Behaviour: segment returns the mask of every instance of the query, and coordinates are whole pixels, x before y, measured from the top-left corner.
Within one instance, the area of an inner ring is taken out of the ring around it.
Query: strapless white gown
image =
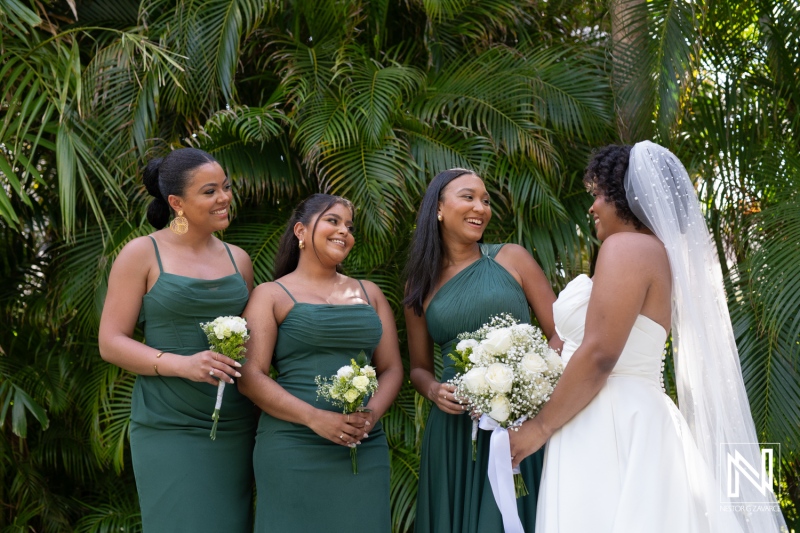
[[[621,355],[606,384],[588,406],[553,435],[547,443],[537,508],[536,533],[734,533],[742,531],[732,515],[720,512],[720,500],[708,467],[700,456],[685,420],[671,399],[662,391],[660,379],[662,355],[667,335],[663,327],[641,314],[637,319]],[[583,340],[586,312],[592,288],[592,280],[582,274],[567,285],[554,305],[554,316],[558,334],[565,341],[562,356],[566,364]]]

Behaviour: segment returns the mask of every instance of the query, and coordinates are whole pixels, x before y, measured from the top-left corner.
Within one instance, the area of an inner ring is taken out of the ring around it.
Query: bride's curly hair
[[[627,222],[631,222],[638,231],[646,226],[637,218],[630,208],[627,200],[624,180],[629,164],[632,145],[609,145],[595,151],[585,171],[583,181],[589,191],[595,190],[615,205],[615,210],[618,217]]]

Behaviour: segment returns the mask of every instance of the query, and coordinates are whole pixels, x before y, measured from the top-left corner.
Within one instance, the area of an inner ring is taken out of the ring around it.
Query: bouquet
[[[356,359],[351,359],[351,363],[340,368],[335,375],[328,378],[318,376],[314,379],[318,387],[317,392],[317,397],[323,397],[327,399],[334,405],[342,408],[343,414],[349,414],[355,412],[368,412],[362,405],[365,398],[377,390],[378,384],[375,368],[368,365],[366,356],[362,350]],[[351,444],[350,451],[353,474],[358,474],[356,444]]]
[[[243,364],[245,360],[243,355],[246,350],[244,344],[250,339],[246,321],[243,317],[231,316],[221,316],[210,322],[199,324],[207,336],[211,350],[224,355]],[[210,435],[211,440],[216,440],[216,432],[223,395],[226,382],[220,379],[219,381],[214,411],[212,415],[213,423]]]
[[[472,439],[474,460],[478,427],[489,430],[500,428],[504,430],[518,428],[526,419],[534,417],[550,396],[563,371],[563,364],[560,357],[548,344],[540,329],[532,325],[518,323],[510,314],[501,314],[493,317],[476,332],[459,334],[460,341],[450,355],[459,373],[450,381],[456,388],[455,395],[474,410],[482,414],[480,423],[474,422]],[[527,495],[527,490],[522,477],[518,470],[514,474],[515,497]],[[495,443],[494,435],[489,453],[491,462]]]

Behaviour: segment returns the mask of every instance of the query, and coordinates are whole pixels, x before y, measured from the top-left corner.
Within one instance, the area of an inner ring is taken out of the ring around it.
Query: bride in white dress
[[[744,479],[737,499],[727,499],[725,471],[718,462],[737,452],[752,465],[762,464],[726,304],[719,263],[694,190],[684,167],[667,149],[647,141],[632,146],[610,146],[598,151],[587,169],[585,178],[596,198],[589,212],[593,215],[598,239],[602,241],[593,279],[579,275],[561,293],[553,308],[557,331],[565,342],[562,355],[566,369],[550,400],[535,417],[510,434],[513,465],[548,442],[537,508],[536,533],[712,533],[768,533],[788,531],[773,494],[762,495]],[[670,327],[672,331],[680,412],[662,389],[662,353]],[[765,501],[769,504],[756,507],[736,503]]]

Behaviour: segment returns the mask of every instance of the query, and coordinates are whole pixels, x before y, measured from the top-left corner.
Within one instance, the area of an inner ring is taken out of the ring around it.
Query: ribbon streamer
[[[492,431],[488,464],[488,475],[491,488],[502,517],[505,533],[525,533],[518,513],[513,475],[520,472],[519,467],[512,470],[510,448],[510,442],[507,429],[500,426],[498,422],[484,413],[480,419],[479,425],[480,429]]]

